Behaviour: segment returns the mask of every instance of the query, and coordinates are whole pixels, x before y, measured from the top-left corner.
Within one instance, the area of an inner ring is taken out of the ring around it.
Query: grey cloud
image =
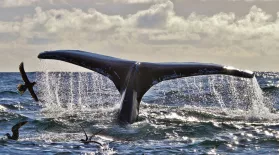
[[[32,38],[27,39],[27,44],[39,45],[50,44],[55,42],[55,40],[52,40],[48,38],[34,37]]]
[[[40,7],[37,7],[32,15],[24,17],[18,21],[0,22],[0,32],[11,34],[18,36],[15,40],[16,46],[28,48],[35,50],[47,48],[56,49],[79,49],[97,51],[111,51],[110,54],[116,54],[125,58],[129,58],[136,55],[136,51],[141,51],[141,54],[146,55],[153,53],[158,53],[158,49],[163,52],[171,51],[179,55],[186,52],[189,58],[202,57],[210,58],[211,61],[215,57],[225,57],[228,55],[236,60],[240,57],[250,59],[255,59],[264,55],[265,57],[277,55],[278,46],[276,45],[279,39],[279,13],[275,16],[256,6],[250,7],[245,15],[240,16],[235,13],[230,13],[220,12],[210,16],[196,13],[192,13],[186,17],[178,15],[175,11],[175,3],[168,1],[162,3],[154,4],[147,9],[138,11],[127,16],[106,14],[94,9],[89,9],[85,11],[81,9],[53,9],[47,10]],[[1,49],[8,48],[12,44],[5,44],[0,40]],[[180,60],[179,56],[171,59]],[[197,59],[202,61],[202,58]]]
[[[18,36],[15,34],[10,33],[6,32],[2,32],[2,34],[0,31],[0,42],[8,42],[16,40]]]
[[[169,1],[167,0],[113,0],[113,2],[118,3],[129,3],[127,4],[132,3],[161,3]]]
[[[221,12],[228,13],[232,12],[237,16],[244,16],[248,13],[250,8],[255,5],[256,6],[264,10],[269,14],[275,16],[278,11],[279,1],[277,0],[263,1],[265,0],[250,1],[238,0],[240,1],[219,0],[173,0],[174,6],[174,10],[178,16],[182,16],[186,18],[191,14],[194,12],[201,15],[211,16],[217,14]]]
[[[137,26],[141,28],[160,28],[165,26],[168,18],[171,15],[169,14],[173,14],[173,2],[172,4],[169,0],[168,2],[160,4],[153,5],[150,9],[142,11],[139,12],[132,16],[131,17],[132,20],[134,18],[135,21]]]
[[[3,22],[0,25],[0,30],[15,33],[20,33],[20,37],[31,38],[34,36],[39,36],[51,39],[63,39],[72,38],[73,34],[77,39],[84,40],[88,39],[98,41],[106,39],[110,39],[121,41],[121,39],[135,43],[141,41],[142,36],[148,35],[148,40],[153,41],[161,41],[165,44],[168,40],[172,42],[184,40],[186,42],[195,42],[200,41],[201,45],[211,46],[223,45],[227,46],[237,41],[254,40],[262,39],[264,36],[268,38],[278,38],[279,34],[278,21],[278,17],[271,21],[272,16],[266,13],[261,9],[255,6],[252,7],[247,15],[243,17],[238,17],[233,13],[220,13],[213,16],[205,16],[192,13],[189,17],[185,18],[175,15],[174,8],[172,1],[153,5],[147,10],[140,11],[125,18],[118,15],[107,15],[90,8],[86,13],[79,9],[67,10],[63,9],[55,10],[55,9],[44,11],[40,8],[36,8],[36,13],[32,16],[24,18],[22,22]],[[127,35],[132,32],[134,35]]]
[[[29,6],[40,1],[41,0],[2,0],[2,2],[0,2],[0,7],[8,8],[11,7],[18,7]]]

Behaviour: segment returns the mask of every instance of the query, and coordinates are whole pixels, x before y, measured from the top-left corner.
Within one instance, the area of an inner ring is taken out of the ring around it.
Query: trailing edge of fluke
[[[139,110],[139,105],[144,94],[154,85],[162,81],[167,80],[184,77],[193,76],[203,75],[220,74],[229,75],[246,78],[254,78],[254,73],[250,71],[246,71],[237,69],[232,67],[208,63],[184,62],[186,63],[155,63],[131,61],[93,53],[76,50],[58,50],[56,51],[49,51],[43,52],[38,55],[38,58],[43,59],[51,59],[60,60],[81,66],[96,72],[105,76],[112,80],[118,90],[122,96],[121,101],[121,108],[118,116],[118,120],[123,123],[131,123],[135,122],[138,118]]]

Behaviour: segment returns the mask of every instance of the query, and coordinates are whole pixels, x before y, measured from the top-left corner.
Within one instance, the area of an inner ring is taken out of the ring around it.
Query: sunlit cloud
[[[236,64],[240,66],[246,66],[250,69],[249,61],[254,61],[269,57],[273,58],[278,56],[279,24],[279,13],[275,16],[267,13],[263,10],[255,5],[249,9],[247,14],[243,16],[239,16],[232,12],[228,13],[219,12],[213,15],[203,15],[192,12],[188,17],[179,16],[175,11],[175,6],[173,2],[169,1],[162,1],[153,4],[148,8],[126,16],[107,14],[93,8],[87,10],[83,10],[78,8],[66,9],[45,9],[41,7],[36,7],[34,13],[14,21],[0,21],[0,32],[4,37],[0,38],[0,49],[7,52],[12,46],[14,50],[19,49],[26,49],[24,54],[33,59],[37,59],[36,54],[44,50],[67,49],[77,49],[91,51],[129,59],[137,59],[143,61],[200,61],[222,63],[235,63],[242,59],[245,61]],[[36,51],[35,54],[31,51]],[[169,60],[171,54],[171,60]]]

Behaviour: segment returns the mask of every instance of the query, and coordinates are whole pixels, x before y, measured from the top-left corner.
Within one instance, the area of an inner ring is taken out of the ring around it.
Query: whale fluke
[[[121,103],[121,108],[118,117],[118,121],[125,123],[132,123],[137,120],[139,112],[139,104],[144,94],[154,85],[162,81],[167,80],[184,77],[203,75],[220,74],[229,75],[246,78],[254,78],[254,73],[250,71],[245,71],[226,66],[208,63],[198,63],[194,62],[178,63],[158,63],[140,62],[121,59],[102,55],[93,53],[76,50],[58,50],[56,51],[49,51],[43,52],[38,55],[38,58],[43,59],[51,59],[60,60],[81,66],[94,71],[107,77],[112,80],[118,90],[122,96]]]

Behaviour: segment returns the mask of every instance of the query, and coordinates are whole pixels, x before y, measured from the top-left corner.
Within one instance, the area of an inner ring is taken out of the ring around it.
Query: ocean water
[[[131,125],[119,126],[115,120],[119,107],[120,95],[110,80],[96,73],[90,72],[37,72],[28,74],[31,80],[37,82],[35,89],[40,100],[39,104],[34,102],[28,92],[21,96],[16,91],[17,84],[22,83],[20,73],[0,73],[0,154],[105,154],[237,154],[279,154],[279,116],[277,112],[279,107],[279,73],[269,72],[257,72],[255,79],[247,79],[218,75],[181,78],[162,82],[152,87],[144,96],[140,106],[139,121]],[[20,128],[20,136],[19,141],[7,140],[4,133],[11,133],[11,127],[19,121],[28,121],[28,123]],[[93,139],[103,144],[103,147],[95,144],[84,144],[79,141],[84,135],[80,125],[82,125],[89,135],[102,130],[100,134],[96,135]]]

